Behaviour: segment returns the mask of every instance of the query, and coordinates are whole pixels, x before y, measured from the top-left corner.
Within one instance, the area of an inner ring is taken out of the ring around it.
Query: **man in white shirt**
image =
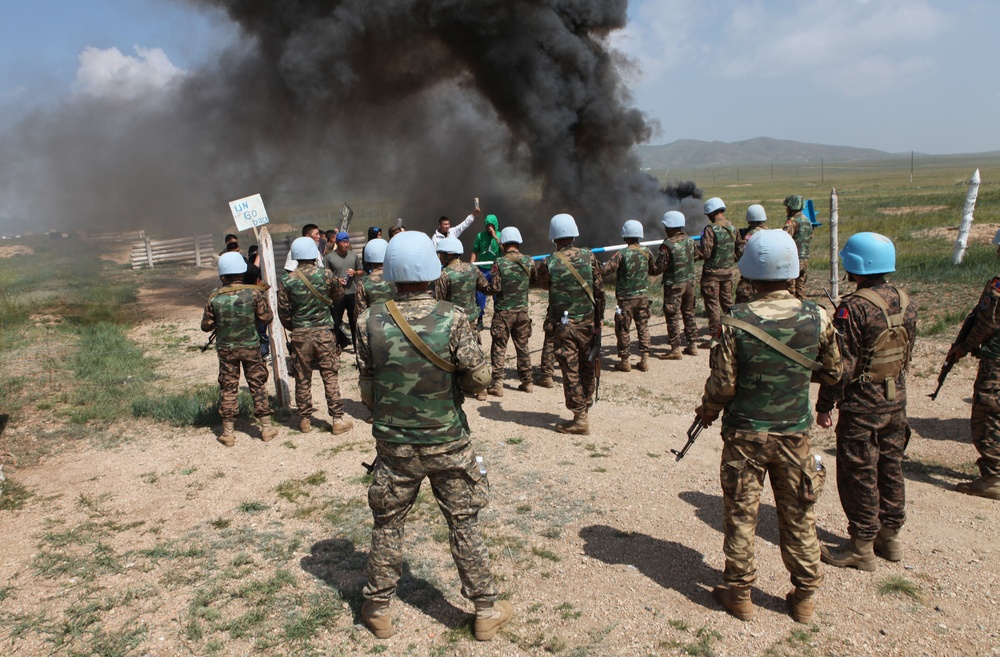
[[[456,226],[452,227],[449,218],[445,216],[441,216],[438,221],[438,227],[431,239],[435,248],[441,240],[447,237],[459,238],[466,229],[471,226],[475,219],[481,212],[479,209],[475,209],[471,214],[469,214],[463,222]]]
[[[317,249],[320,241],[320,229],[314,224],[309,223],[302,227],[302,236],[311,238],[317,242]],[[284,266],[284,270],[291,272],[298,268],[298,262],[291,258],[291,251],[288,252]],[[321,250],[321,257],[317,259],[316,263],[318,267],[324,267]]]

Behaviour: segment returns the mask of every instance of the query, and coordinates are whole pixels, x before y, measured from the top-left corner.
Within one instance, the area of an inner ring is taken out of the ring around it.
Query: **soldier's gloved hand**
[[[817,412],[816,419],[816,423],[821,427],[826,428],[830,428],[833,424],[831,414],[830,412]]]
[[[718,413],[714,413],[703,406],[698,406],[695,410],[696,415],[700,418],[702,422],[706,427],[711,425],[718,417]]]

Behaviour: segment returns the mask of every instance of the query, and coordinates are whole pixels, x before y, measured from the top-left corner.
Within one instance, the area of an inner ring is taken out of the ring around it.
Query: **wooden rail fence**
[[[132,269],[139,269],[145,267],[154,268],[158,265],[167,263],[184,264],[196,266],[213,266],[216,262],[213,244],[213,237],[210,233],[191,237],[167,240],[151,240],[147,238],[142,241],[133,244],[131,255]]]

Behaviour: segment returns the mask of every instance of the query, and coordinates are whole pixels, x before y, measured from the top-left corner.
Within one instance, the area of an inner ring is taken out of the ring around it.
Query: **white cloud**
[[[183,76],[185,71],[176,67],[161,49],[135,46],[135,56],[124,55],[115,47],[103,49],[88,46],[79,54],[79,65],[73,87],[75,93],[85,96],[130,101],[140,100],[151,95],[157,95]]]

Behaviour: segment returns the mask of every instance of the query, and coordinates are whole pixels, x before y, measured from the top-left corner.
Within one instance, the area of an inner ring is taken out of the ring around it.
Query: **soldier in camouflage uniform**
[[[599,364],[600,351],[593,360],[589,359],[599,332],[598,323],[603,321],[604,296],[601,265],[590,250],[574,246],[573,241],[579,234],[575,219],[569,214],[558,214],[550,222],[549,237],[557,250],[536,266],[539,286],[549,291],[549,302],[546,321],[555,339],[555,355],[562,369],[564,392],[567,407],[574,415],[574,419],[555,427],[559,433],[589,435],[588,407],[592,404],[596,388],[596,368]]]
[[[370,306],[359,318],[358,345],[359,388],[363,401],[374,413],[373,433],[378,455],[368,498],[374,520],[361,619],[381,639],[395,632],[389,612],[390,601],[402,573],[404,524],[425,478],[429,479],[433,494],[448,524],[451,551],[460,575],[463,596],[476,604],[474,635],[477,640],[490,640],[512,616],[512,604],[499,599],[483,535],[478,525],[478,512],[487,505],[489,487],[485,467],[475,456],[467,418],[461,407],[463,392],[475,394],[486,389],[490,370],[463,308],[432,298],[427,285],[438,278],[441,269],[430,238],[412,230],[393,237],[385,257],[385,278],[397,285],[396,299]]]
[[[504,253],[492,266],[491,277],[494,295],[494,314],[491,326],[491,350],[492,378],[487,393],[499,397],[503,396],[503,383],[506,361],[506,346],[509,339],[513,339],[517,360],[517,370],[520,381],[519,390],[532,393],[531,364],[529,342],[532,332],[532,324],[528,309],[528,299],[530,283],[535,276],[535,268],[531,258],[520,253],[519,249],[522,239],[518,228],[508,227],[502,230],[499,237]]]
[[[359,316],[361,312],[375,303],[383,302],[393,297],[395,289],[393,284],[383,279],[383,264],[384,256],[388,243],[380,238],[370,240],[365,246],[363,253],[363,260],[366,266],[370,268],[370,273],[366,276],[358,279],[356,284],[355,317]]]
[[[219,270],[222,286],[212,292],[204,310],[201,327],[204,332],[215,331],[219,369],[220,402],[218,407],[224,428],[216,440],[226,446],[233,446],[235,442],[234,426],[239,407],[237,400],[241,365],[254,403],[254,413],[262,428],[262,439],[265,443],[278,435],[271,423],[271,411],[267,391],[268,371],[260,352],[260,338],[256,328],[258,323],[266,324],[272,321],[273,314],[266,296],[267,286],[241,284],[242,278],[247,269],[246,260],[236,251],[226,253],[219,258]]]
[[[789,236],[781,230],[762,231],[749,244],[738,266],[742,275],[754,282],[757,295],[750,303],[734,305],[722,322],[721,333],[710,355],[711,374],[697,415],[708,426],[724,411],[722,426],[723,449],[720,476],[724,501],[724,586],[715,587],[712,595],[728,610],[743,621],[751,620],[755,611],[749,594],[757,575],[754,544],[760,496],[765,478],[769,475],[777,509],[781,555],[795,588],[786,596],[796,622],[810,623],[816,607],[812,596],[821,584],[820,549],[816,534],[814,506],[826,476],[818,457],[811,452],[809,381],[816,378],[827,383],[840,380],[841,364],[834,329],[824,309],[813,302],[797,300],[787,292],[786,283],[798,273],[796,246]],[[773,346],[763,339],[778,341]]]
[[[639,371],[649,371],[650,338],[649,328],[650,304],[648,296],[650,276],[657,275],[656,262],[648,248],[639,244],[645,233],[640,221],[630,220],[623,225],[622,235],[627,245],[627,249],[616,251],[609,261],[603,265],[602,276],[617,273],[616,294],[615,329],[619,362],[615,369],[625,372],[631,371],[630,356],[630,332],[633,318],[636,326],[640,361],[636,367]]]
[[[704,203],[704,211],[711,223],[704,229],[699,246],[698,259],[704,260],[701,282],[701,292],[708,321],[709,338],[698,345],[699,348],[708,349],[713,345],[712,338],[718,334],[722,314],[727,312],[732,304],[733,278],[735,263],[735,246],[738,233],[724,215],[726,208],[721,199],[714,197]]]
[[[813,229],[811,221],[803,214],[804,200],[801,195],[789,195],[784,201],[787,217],[784,229],[793,237],[798,249],[800,268],[799,276],[789,284],[789,291],[798,298],[804,298],[806,284],[808,276],[808,262]]]
[[[663,308],[668,327],[668,335],[671,351],[658,357],[667,360],[679,360],[683,357],[680,345],[682,322],[687,344],[683,354],[697,355],[695,344],[697,329],[695,314],[695,277],[694,266],[696,246],[693,239],[683,231],[686,221],[684,214],[678,211],[669,211],[663,215],[662,223],[666,231],[667,237],[659,248],[659,255],[655,267],[656,273],[662,273],[663,291]]]
[[[973,481],[956,484],[955,491],[1000,501],[1000,276],[996,276],[987,284],[976,307],[974,324],[966,339],[952,348],[947,356],[949,361],[956,362],[969,353],[976,355],[980,362],[975,382],[971,418],[971,431],[973,443],[980,456],[977,462],[981,475]],[[993,244],[997,246],[997,256],[1000,257],[1000,230],[993,239]]]
[[[848,520],[849,545],[842,549],[823,548],[823,562],[840,567],[853,567],[868,571],[876,569],[876,554],[892,562],[902,559],[899,531],[905,520],[905,492],[902,462],[909,435],[906,413],[906,368],[915,342],[917,315],[906,294],[885,281],[885,274],[895,271],[895,249],[890,239],[875,233],[859,233],[849,238],[840,254],[845,269],[858,291],[843,298],[835,313],[834,324],[839,334],[844,374],[840,380],[821,387],[816,406],[818,423],[824,427],[832,426],[831,412],[835,405],[840,410],[836,430],[837,448],[837,485],[841,503]],[[887,329],[896,339],[890,344],[880,344]]]
[[[290,332],[290,349],[294,371],[296,405],[300,417],[299,430],[304,433],[311,431],[314,408],[311,393],[313,363],[318,366],[325,391],[327,405],[332,421],[332,431],[335,435],[345,433],[353,427],[353,421],[345,417],[339,386],[339,351],[333,331],[334,323],[329,307],[344,297],[344,289],[337,277],[329,268],[319,268],[313,263],[319,254],[315,242],[308,237],[296,239],[292,245],[291,256],[297,263],[296,270],[282,272],[278,294],[278,314],[283,327]]]
[[[750,205],[746,215],[747,227],[739,231],[739,236],[735,249],[735,255],[737,262],[741,258],[747,243],[752,236],[758,232],[765,229],[766,215],[764,208],[758,204]],[[737,286],[735,298],[735,303],[747,303],[754,295],[753,286],[749,280],[741,276]]]

